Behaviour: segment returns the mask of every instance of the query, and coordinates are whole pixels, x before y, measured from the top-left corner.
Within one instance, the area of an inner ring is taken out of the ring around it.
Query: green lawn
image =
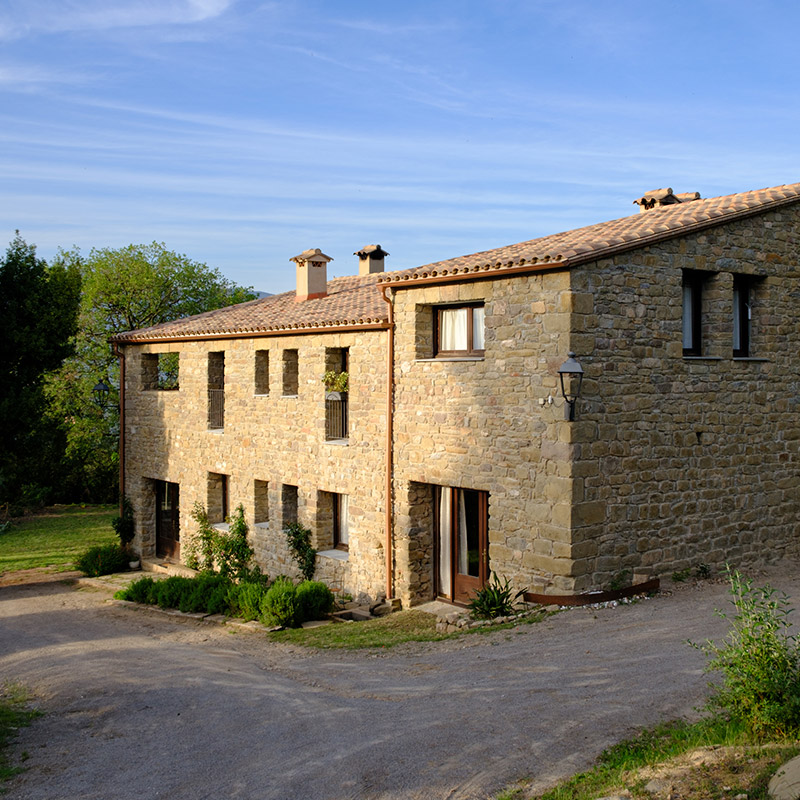
[[[0,534],[0,573],[25,569],[48,567],[56,571],[70,570],[75,559],[89,547],[117,542],[117,537],[111,526],[111,520],[118,512],[116,506],[58,506],[45,509],[43,513],[15,519],[9,531]]]

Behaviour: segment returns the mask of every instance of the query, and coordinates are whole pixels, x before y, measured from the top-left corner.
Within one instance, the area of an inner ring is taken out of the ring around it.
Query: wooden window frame
[[[474,348],[474,320],[473,311],[477,308],[485,308],[485,302],[474,302],[476,303],[435,306],[433,310],[434,314],[434,357],[484,357],[485,349]],[[444,350],[440,349],[441,316],[444,311],[454,311],[463,309],[467,310],[467,348],[463,350]]]

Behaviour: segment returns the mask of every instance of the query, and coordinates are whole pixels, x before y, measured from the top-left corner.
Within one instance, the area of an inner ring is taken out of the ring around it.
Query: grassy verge
[[[117,513],[116,506],[62,506],[48,508],[42,513],[14,520],[10,530],[0,534],[0,572],[47,567],[57,571],[69,570],[78,556],[94,545],[110,544],[119,541],[111,526],[111,520]]]
[[[32,710],[26,708],[27,694],[22,688],[15,684],[5,683],[0,686],[0,783],[4,782],[14,775],[21,771],[21,768],[12,764],[7,751],[19,728],[29,724],[31,720],[40,715],[40,712]],[[23,759],[27,756],[23,752]]]
[[[628,792],[635,798],[652,798],[654,794],[644,789],[650,780],[663,782],[664,791],[656,791],[656,797],[668,794],[700,800],[726,800],[745,793],[749,800],[767,799],[767,783],[778,768],[800,752],[798,742],[758,743],[743,728],[721,720],[703,719],[695,723],[677,722],[660,725],[642,732],[634,738],[623,741],[603,752],[592,769],[569,778],[547,792],[534,796],[539,800],[593,800],[598,797]],[[496,800],[512,800],[535,797],[525,791],[524,786],[518,786],[502,793]],[[696,753],[701,748],[705,748],[701,754]]]
[[[436,628],[437,619],[434,615],[419,611],[410,610],[395,613],[385,617],[360,622],[340,623],[305,629],[288,629],[268,634],[271,639],[315,648],[332,649],[388,648],[407,641],[435,641],[451,638],[452,634],[437,633]]]
[[[471,634],[489,635],[503,631],[508,632],[523,625],[534,624],[549,615],[545,612],[519,620],[502,624],[463,630],[455,633],[441,633],[436,631],[437,619],[435,615],[413,609],[394,613],[388,616],[362,622],[340,623],[305,629],[288,629],[268,634],[273,640],[322,649],[348,649],[387,648],[406,642],[421,642],[438,641]]]

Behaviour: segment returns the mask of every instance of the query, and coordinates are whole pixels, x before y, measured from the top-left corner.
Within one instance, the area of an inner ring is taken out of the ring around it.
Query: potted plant
[[[333,400],[341,400],[343,395],[347,393],[349,388],[349,377],[348,372],[343,371],[327,370],[323,376],[322,381],[326,389],[326,399]]]
[[[135,524],[134,520],[133,507],[130,501],[127,497],[123,497],[121,505],[121,514],[112,519],[112,526],[119,537],[120,541],[120,546],[129,554],[129,565],[131,569],[138,569],[140,565],[140,560],[130,547],[135,534]]]

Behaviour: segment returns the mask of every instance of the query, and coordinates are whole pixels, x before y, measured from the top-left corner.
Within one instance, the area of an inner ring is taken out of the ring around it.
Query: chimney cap
[[[642,197],[632,202],[640,206],[640,211],[653,209],[658,206],[663,206],[676,204],[701,199],[700,192],[687,192],[675,194],[671,187],[648,191]]]
[[[318,262],[322,261],[326,263],[335,259],[323,253],[320,248],[311,248],[304,251],[298,255],[288,259],[297,263],[303,262],[314,261]]]
[[[359,256],[361,258],[372,256],[379,258],[391,255],[382,249],[380,244],[374,244],[365,246],[354,254]]]

